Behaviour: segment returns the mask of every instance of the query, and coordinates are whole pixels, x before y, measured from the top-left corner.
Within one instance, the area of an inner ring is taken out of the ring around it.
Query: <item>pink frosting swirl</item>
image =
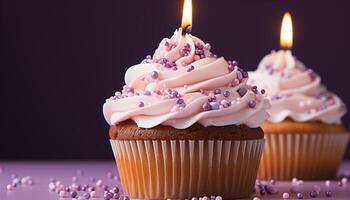
[[[268,101],[254,88],[246,84],[248,77],[248,73],[239,68],[235,61],[227,61],[222,57],[218,57],[210,52],[210,45],[189,34],[182,35],[179,28],[170,39],[163,39],[153,56],[147,56],[143,62],[129,68],[125,75],[125,85],[122,92],[117,92],[111,98],[107,99],[103,107],[103,111],[106,121],[112,125],[131,118],[141,128],[151,128],[160,124],[171,126],[178,129],[184,129],[196,123],[206,126],[220,126],[245,124],[250,127],[258,127],[268,116],[265,110],[269,105]]]
[[[338,124],[341,123],[341,118],[346,112],[346,107],[339,97],[327,90],[325,86],[321,84],[321,78],[310,69],[306,68],[303,63],[296,59],[289,50],[282,50],[278,51],[273,51],[268,55],[263,58],[255,72],[250,72],[250,78],[249,83],[254,84],[265,89],[271,101],[271,107],[268,111],[270,115],[269,121],[276,123],[280,122],[289,117],[298,122],[315,121],[319,121],[330,124],[334,123]]]

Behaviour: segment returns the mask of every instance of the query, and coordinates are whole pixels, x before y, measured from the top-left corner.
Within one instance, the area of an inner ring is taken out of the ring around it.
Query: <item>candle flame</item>
[[[281,28],[280,37],[280,44],[282,48],[291,48],[293,44],[293,29],[292,20],[291,16],[289,12],[286,12],[283,17]]]
[[[184,0],[184,2],[182,18],[181,29],[182,27],[183,31],[190,32],[192,25],[192,0]]]

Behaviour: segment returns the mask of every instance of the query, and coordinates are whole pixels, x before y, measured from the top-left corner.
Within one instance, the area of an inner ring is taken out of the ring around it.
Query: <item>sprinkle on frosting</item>
[[[173,126],[178,129],[183,129],[197,123],[207,126],[220,126],[245,124],[250,127],[258,127],[268,116],[265,110],[269,105],[257,88],[247,85],[248,73],[239,67],[237,61],[227,61],[222,57],[218,57],[211,52],[211,45],[202,41],[196,37],[189,34],[182,36],[181,29],[176,31],[170,39],[163,39],[153,56],[148,55],[140,64],[130,67],[125,74],[125,80],[126,84],[121,92],[116,92],[114,96],[106,100],[103,108],[104,116],[109,124],[115,124],[124,120],[133,119],[141,128],[151,128],[160,124]]]

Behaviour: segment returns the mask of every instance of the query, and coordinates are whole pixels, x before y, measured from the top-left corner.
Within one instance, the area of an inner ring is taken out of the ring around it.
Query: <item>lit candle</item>
[[[288,64],[287,65],[288,61],[289,58],[289,63],[293,62],[292,59],[293,59],[291,50],[293,42],[293,29],[292,20],[291,16],[289,12],[286,12],[283,17],[281,26],[280,37],[280,44],[281,50],[278,51],[277,54],[276,58],[274,62],[274,68],[277,69],[284,69]]]
[[[192,28],[192,0],[184,0],[183,12],[182,19],[181,27],[182,29],[182,34],[185,35],[186,33],[190,33]]]
[[[280,45],[282,49],[291,49],[293,44],[293,29],[292,20],[291,16],[289,12],[288,12],[284,14],[281,27],[280,36]]]

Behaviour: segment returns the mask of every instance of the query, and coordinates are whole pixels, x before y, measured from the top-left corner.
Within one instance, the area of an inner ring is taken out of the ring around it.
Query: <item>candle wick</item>
[[[182,30],[182,35],[190,34],[191,32],[191,25],[189,24],[185,26]]]

